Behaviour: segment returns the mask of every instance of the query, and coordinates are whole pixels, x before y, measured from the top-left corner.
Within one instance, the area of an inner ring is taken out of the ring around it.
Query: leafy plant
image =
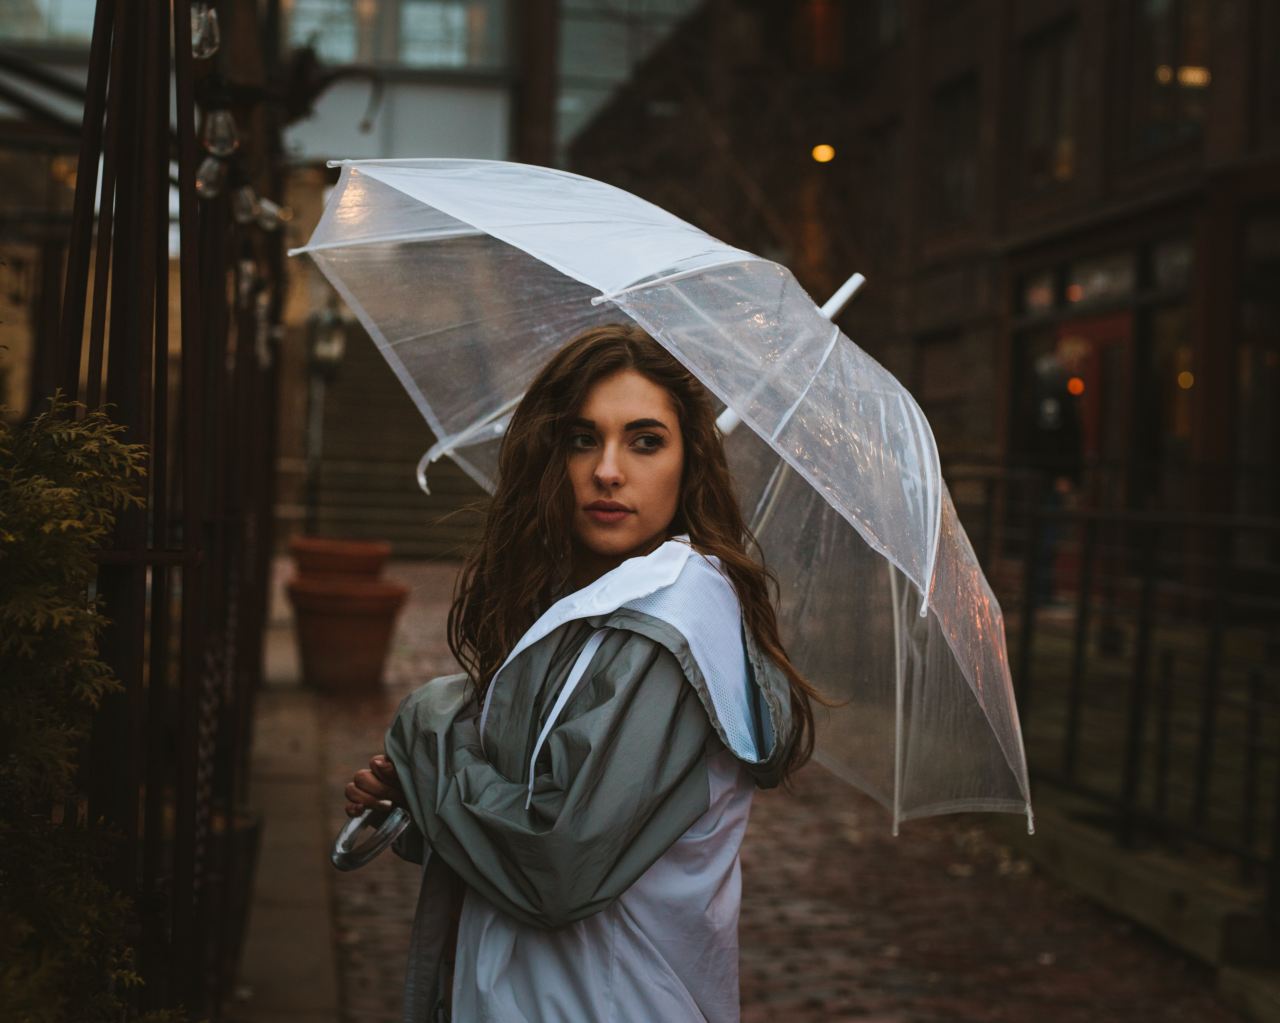
[[[57,392],[48,409],[21,426],[11,428],[0,405],[0,975],[0,1019],[24,1023],[91,1023],[129,1019],[126,992],[142,984],[127,940],[134,923],[132,903],[106,881],[105,867],[117,837],[99,821],[70,827],[54,821],[53,807],[76,805],[75,768],[99,703],[122,686],[98,655],[97,637],[107,622],[89,589],[97,574],[93,551],[109,542],[119,511],[146,503],[137,492],[137,480],[145,475],[146,447],[118,439],[125,429],[97,410],[77,420],[67,413],[80,405]],[[164,1012],[140,1017],[150,1023],[180,1019],[185,1014]]]

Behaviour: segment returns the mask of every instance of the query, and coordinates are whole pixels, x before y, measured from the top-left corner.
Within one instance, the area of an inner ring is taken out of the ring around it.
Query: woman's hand
[[[371,807],[379,807],[389,810],[391,806],[407,807],[394,765],[384,754],[377,754],[370,759],[370,767],[358,770],[344,790],[347,801],[345,811],[348,817],[356,817]]]

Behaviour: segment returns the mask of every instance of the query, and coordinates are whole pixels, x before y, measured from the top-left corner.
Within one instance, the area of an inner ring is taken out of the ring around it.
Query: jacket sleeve
[[[405,699],[386,735],[386,749],[398,772],[415,822],[431,851],[444,859],[468,884],[509,916],[541,927],[555,927],[600,911],[623,892],[708,809],[706,754],[719,744],[701,703],[671,651],[635,631],[609,630],[540,749],[529,799],[527,758],[563,679],[565,660],[537,650],[509,665],[498,683],[516,700],[487,718],[485,749],[480,744],[478,708],[462,675],[435,680]],[[581,627],[568,646],[580,649],[589,629]]]

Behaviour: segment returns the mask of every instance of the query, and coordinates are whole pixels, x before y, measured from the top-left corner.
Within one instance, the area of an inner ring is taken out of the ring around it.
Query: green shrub
[[[67,415],[73,406],[59,393],[49,400],[49,409],[18,428],[10,427],[0,405],[0,1020],[22,1023],[91,1023],[129,1019],[127,989],[141,985],[128,942],[134,923],[132,903],[104,879],[115,836],[98,821],[68,828],[53,822],[53,808],[75,797],[76,762],[101,699],[122,686],[98,655],[97,637],[106,622],[89,590],[97,572],[93,552],[109,543],[118,511],[145,504],[135,485],[145,474],[145,446],[124,443],[116,436],[125,429],[97,410],[77,420]],[[141,1018],[155,1022],[182,1018],[182,1014],[156,1013]]]

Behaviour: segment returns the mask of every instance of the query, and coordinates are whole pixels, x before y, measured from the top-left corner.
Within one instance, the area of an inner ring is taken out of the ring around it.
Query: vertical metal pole
[[[167,746],[170,670],[173,645],[171,636],[170,593],[171,565],[161,560],[153,563],[150,609],[150,637],[146,717],[147,733],[141,898],[143,933],[140,965],[146,984],[142,993],[146,1009],[158,1009],[170,1005],[168,959],[170,954],[169,929],[170,898],[166,898],[159,885],[166,842],[164,828],[167,794],[171,773]],[[170,26],[168,1],[157,4],[155,24],[149,40],[153,48],[151,60],[160,73],[153,85],[157,95],[152,114],[157,143],[151,156],[156,189],[163,200],[151,240],[156,270],[153,344],[154,360],[151,482],[152,486],[150,548],[161,551],[170,549],[169,510],[169,359],[169,241],[168,192],[169,188]]]
[[[193,992],[195,865],[194,847],[196,770],[201,681],[204,667],[206,540],[207,516],[204,482],[206,411],[203,395],[205,340],[201,306],[198,199],[195,188],[196,152],[191,26],[186,4],[176,5],[173,23],[174,74],[178,136],[182,361],[181,372],[183,449],[182,458],[182,504],[184,560],[182,573],[181,656],[178,726],[179,757],[176,788],[173,921],[174,953],[171,965],[171,991],[186,1001]]]
[[[1231,603],[1232,547],[1233,526],[1227,524],[1222,526],[1219,534],[1218,561],[1210,614],[1208,640],[1201,686],[1198,745],[1192,815],[1193,824],[1198,828],[1204,827],[1207,817],[1209,790],[1215,747],[1220,675],[1225,632]]]
[[[1064,747],[1064,774],[1069,779],[1075,779],[1077,763],[1084,671],[1087,660],[1090,610],[1090,598],[1098,528],[1097,519],[1091,513],[1084,523],[1084,533],[1081,555],[1081,567],[1077,597],[1072,667],[1068,691],[1067,720]]]
[[[981,564],[985,571],[990,572],[992,568],[992,564],[994,537],[994,517],[995,479],[989,475],[984,484],[983,530]]]
[[[124,835],[113,865],[113,882],[130,895],[134,893],[137,849],[137,750],[140,737],[141,656],[142,634],[137,627],[145,608],[145,591],[138,586],[145,578],[145,564],[124,562],[100,565],[97,582],[108,624],[100,640],[102,659],[113,667],[125,689],[104,699],[95,716],[91,755],[94,768],[90,793],[90,813],[115,823]],[[131,443],[146,443],[141,410],[144,399],[139,387],[143,345],[138,332],[149,329],[150,319],[142,323],[141,308],[152,301],[145,277],[137,272],[137,234],[131,230],[116,233],[110,259],[114,267],[131,269],[113,274],[106,396],[113,408],[112,418],[126,426],[123,439]],[[145,19],[131,6],[125,16],[121,67],[112,67],[112,88],[119,86],[122,106],[131,110],[140,105],[145,91],[138,48]],[[143,181],[139,172],[140,140],[137,130],[118,134],[115,140],[122,178],[116,214],[132,226],[142,215]],[[118,551],[137,552],[145,536],[145,510],[127,507],[116,518],[113,547]]]
[[[1131,684],[1127,721],[1119,832],[1121,845],[1132,845],[1134,832],[1134,813],[1138,804],[1145,732],[1153,601],[1157,560],[1156,542],[1161,532],[1155,523],[1141,531],[1139,566],[1141,571],[1141,584],[1134,672]]]
[[[1160,651],[1157,679],[1157,741],[1155,775],[1155,810],[1162,823],[1167,822],[1168,806],[1167,802],[1170,759],[1173,693],[1175,689],[1175,658],[1173,649],[1165,648]]]
[[[1042,531],[1041,504],[1045,482],[1042,475],[1032,477],[1024,560],[1022,615],[1017,678],[1015,682],[1020,719],[1025,723],[1028,717],[1032,674],[1032,664],[1039,569],[1039,550]]]
[[[1262,749],[1261,730],[1262,717],[1265,712],[1262,692],[1263,686],[1263,672],[1260,666],[1252,666],[1248,673],[1246,728],[1244,751],[1245,759],[1242,796],[1243,800],[1243,813],[1241,827],[1242,844],[1251,852],[1256,839],[1258,808],[1258,789],[1259,755]]]
[[[73,400],[79,397],[80,372],[90,252],[93,240],[94,208],[98,185],[98,162],[102,151],[108,75],[112,45],[112,27],[115,11],[115,0],[99,0],[95,10],[93,32],[90,47],[80,149],[78,159],[59,337],[57,378],[66,395]]]
[[[1270,848],[1268,854],[1267,869],[1266,917],[1271,935],[1280,936],[1280,780],[1275,786],[1275,801]]]

